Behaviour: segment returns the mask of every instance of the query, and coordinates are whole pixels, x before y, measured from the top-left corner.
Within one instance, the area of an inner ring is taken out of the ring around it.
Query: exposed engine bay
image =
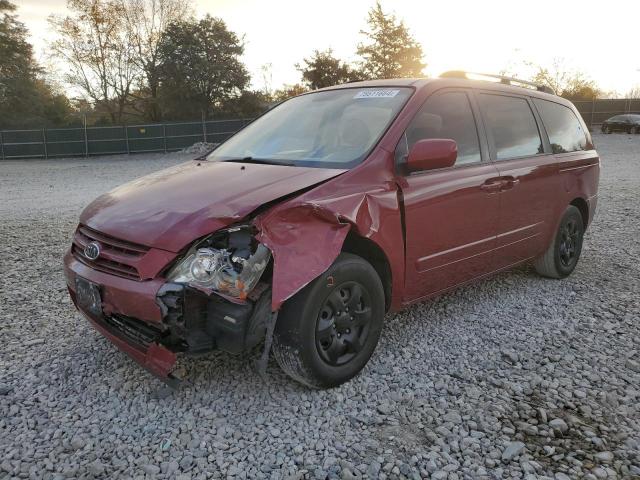
[[[271,290],[269,281],[272,271],[270,250],[255,239],[252,225],[241,225],[217,232],[196,243],[174,264],[167,274],[168,282],[158,291],[157,300],[161,308],[166,329],[160,343],[172,350],[194,354],[219,349],[232,353],[241,353],[255,347],[264,337],[267,323],[271,315]]]

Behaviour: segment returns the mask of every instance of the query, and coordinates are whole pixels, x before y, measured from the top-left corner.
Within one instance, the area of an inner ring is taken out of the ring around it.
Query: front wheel
[[[584,231],[584,225],[581,213],[575,206],[570,205],[565,211],[556,234],[551,244],[543,256],[535,260],[534,267],[539,274],[550,278],[564,278],[571,274],[577,264],[581,253]]]
[[[355,376],[366,365],[376,346],[381,332],[385,310],[384,292],[381,280],[373,267],[361,257],[343,252],[326,272],[313,281],[284,304],[280,312],[274,333],[273,354],[281,369],[295,380],[313,388],[330,388],[340,385]]]

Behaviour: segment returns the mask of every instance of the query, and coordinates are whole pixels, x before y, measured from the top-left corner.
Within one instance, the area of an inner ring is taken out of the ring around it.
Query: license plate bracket
[[[99,318],[103,316],[102,309],[102,302],[100,289],[99,285],[93,283],[81,277],[76,276],[76,299],[79,308],[94,316]]]

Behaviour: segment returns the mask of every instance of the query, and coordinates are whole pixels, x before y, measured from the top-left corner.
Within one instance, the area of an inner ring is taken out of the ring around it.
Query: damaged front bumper
[[[263,340],[271,311],[271,290],[268,284],[260,283],[246,300],[232,301],[216,294],[208,294],[182,284],[168,283],[162,278],[140,282],[107,274],[90,268],[68,253],[65,257],[65,273],[68,289],[76,307],[100,333],[147,370],[171,386],[177,386],[180,380],[173,375],[178,353],[193,355],[216,350],[239,354],[249,350]],[[96,285],[100,291],[99,313],[88,311],[77,298],[77,277]]]

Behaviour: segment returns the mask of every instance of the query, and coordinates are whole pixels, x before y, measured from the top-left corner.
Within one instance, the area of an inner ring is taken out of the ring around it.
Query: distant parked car
[[[626,114],[624,115],[617,115],[608,119],[602,124],[601,129],[602,133],[608,134],[617,131],[636,134],[640,133],[640,114]]]

